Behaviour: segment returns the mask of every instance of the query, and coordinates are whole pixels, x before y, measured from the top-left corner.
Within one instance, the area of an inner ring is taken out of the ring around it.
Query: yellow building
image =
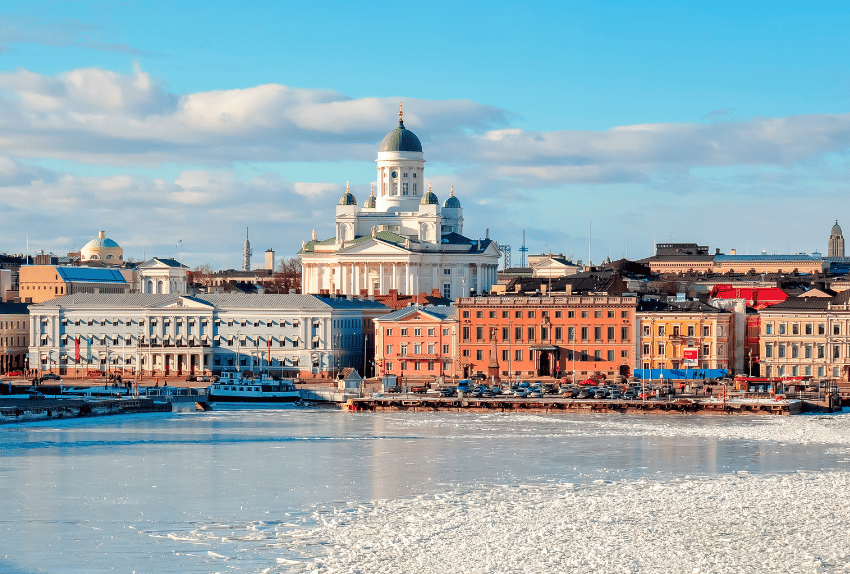
[[[637,315],[639,325],[640,339],[638,353],[638,369],[733,369],[735,364],[735,345],[734,314],[703,303],[692,301],[665,301],[650,300],[641,302]]]

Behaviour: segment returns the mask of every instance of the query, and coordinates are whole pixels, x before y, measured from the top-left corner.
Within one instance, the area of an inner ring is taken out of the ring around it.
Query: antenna
[[[502,254],[504,261],[503,266],[503,270],[510,268],[511,264],[511,245],[499,245],[499,249]]]
[[[522,245],[519,249],[521,256],[520,267],[527,267],[527,261],[526,254],[528,251],[525,240],[525,230],[523,230],[523,241]]]

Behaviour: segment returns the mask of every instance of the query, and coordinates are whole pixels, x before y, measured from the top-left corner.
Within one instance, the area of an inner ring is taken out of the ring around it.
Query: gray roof
[[[681,313],[727,313],[728,311],[697,301],[671,301],[649,300],[644,300],[639,303],[639,312],[658,312]]]
[[[369,300],[321,297],[303,294],[258,294],[235,293],[221,294],[204,294],[189,296],[154,294],[86,294],[80,293],[57,298],[32,306],[40,308],[67,307],[100,308],[105,307],[130,307],[155,308],[163,306],[182,298],[195,301],[222,309],[328,309],[389,309],[382,304]]]
[[[761,262],[784,261],[820,261],[820,258],[805,254],[782,255],[768,254],[746,255],[725,255],[722,254],[714,256],[716,262],[729,262],[744,261]]]
[[[452,305],[448,306],[444,305],[434,306],[420,306],[412,305],[393,312],[376,319],[376,321],[397,321],[405,318],[418,312],[432,317],[441,321],[456,319],[456,307]]]
[[[154,257],[138,265],[139,268],[142,268],[157,265],[155,264],[159,263],[163,264],[169,267],[180,268],[187,268],[187,266],[183,265],[178,261],[171,258],[162,258]]]
[[[779,311],[786,310],[826,310],[830,303],[834,302],[836,298],[814,297],[790,297],[784,301],[761,310],[760,313],[770,312],[775,310]]]

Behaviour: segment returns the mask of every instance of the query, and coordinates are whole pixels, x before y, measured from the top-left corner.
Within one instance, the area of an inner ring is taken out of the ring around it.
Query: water
[[[561,572],[643,572],[846,571],[850,564],[838,535],[850,525],[850,415],[754,418],[590,415],[526,415],[427,413],[362,413],[288,408],[92,418],[1,427],[0,468],[4,512],[0,516],[0,573],[193,572]]]

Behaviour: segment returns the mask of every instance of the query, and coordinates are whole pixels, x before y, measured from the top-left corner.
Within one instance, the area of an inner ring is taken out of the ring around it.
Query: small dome
[[[352,193],[351,194],[349,188],[349,184],[350,183],[346,182],[346,191],[340,199],[338,203],[339,206],[348,205],[357,205],[356,199]]]
[[[842,232],[841,228],[838,224],[837,219],[836,222],[834,226],[832,227],[831,231],[831,235],[843,235]]]
[[[453,191],[453,184],[451,187],[450,195],[444,203],[443,208],[461,208],[461,205],[458,199],[454,196]]]
[[[439,201],[436,195],[433,192],[429,191],[422,197],[421,205],[439,205]]]
[[[80,251],[82,261],[95,260],[105,260],[118,263],[123,262],[123,249],[114,241],[106,237],[104,231],[100,231],[98,237],[90,241],[83,246]]]
[[[348,191],[339,199],[338,205],[357,205],[356,199],[354,195]]]
[[[367,209],[372,209],[376,208],[376,199],[374,195],[370,195],[364,202],[364,203],[363,207]]]

